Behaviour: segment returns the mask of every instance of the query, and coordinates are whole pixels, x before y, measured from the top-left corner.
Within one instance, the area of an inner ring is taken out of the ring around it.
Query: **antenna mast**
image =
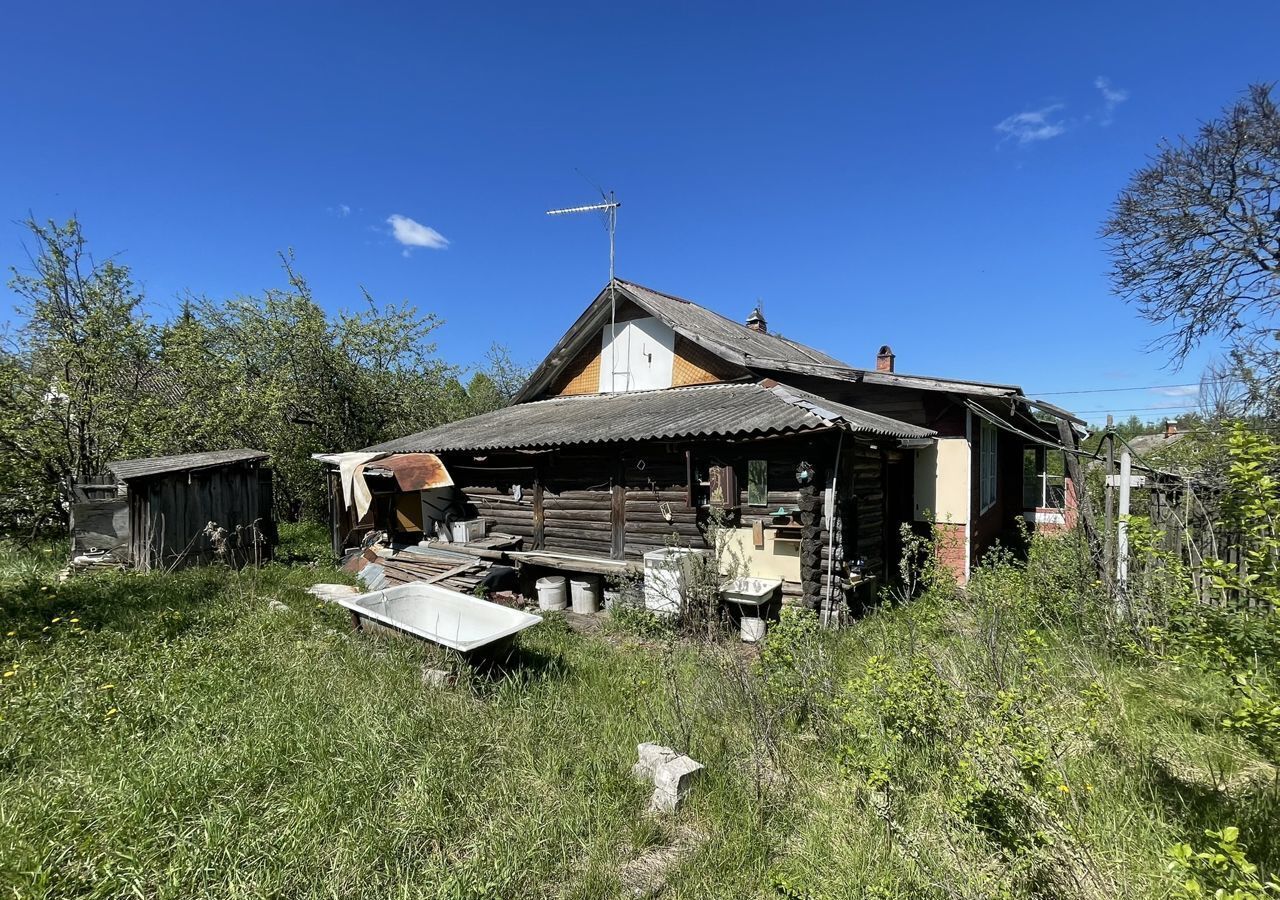
[[[609,281],[610,303],[610,364],[611,378],[619,374],[628,374],[628,387],[630,387],[629,372],[619,373],[616,368],[616,301],[615,278],[615,244],[617,211],[621,204],[616,199],[615,193],[611,191],[606,194],[601,191],[602,202],[596,204],[548,210],[546,214],[550,216],[590,212],[604,212],[605,223],[609,234]]]

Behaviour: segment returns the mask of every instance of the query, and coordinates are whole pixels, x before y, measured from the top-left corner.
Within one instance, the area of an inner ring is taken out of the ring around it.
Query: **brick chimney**
[[[890,345],[882,345],[876,358],[876,372],[892,373],[895,369],[895,355],[892,351]]]
[[[745,325],[748,329],[761,333],[767,333],[767,323],[759,306],[757,306],[751,313],[746,320]]]
[[[1173,419],[1167,419],[1165,423],[1164,434],[1165,439],[1174,436],[1177,432],[1177,422]]]

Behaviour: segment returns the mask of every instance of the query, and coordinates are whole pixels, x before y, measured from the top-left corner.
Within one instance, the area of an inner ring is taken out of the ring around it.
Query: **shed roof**
[[[610,442],[788,433],[839,427],[858,433],[905,438],[933,437],[934,431],[837,403],[767,380],[757,383],[718,384],[638,392],[569,396],[518,404],[367,448],[378,452],[427,452],[537,448]]]
[[[245,462],[267,459],[269,454],[259,450],[247,449],[228,450],[116,461],[107,464],[107,468],[121,481],[164,474],[225,466]]]

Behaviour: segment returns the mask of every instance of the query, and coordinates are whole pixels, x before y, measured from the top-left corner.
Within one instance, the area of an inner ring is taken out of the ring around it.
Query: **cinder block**
[[[676,758],[681,755],[672,748],[654,743],[646,742],[637,745],[638,761],[633,767],[632,772],[634,777],[643,781],[653,781],[657,770],[659,766]]]
[[[664,812],[674,812],[687,795],[693,783],[706,767],[686,755],[680,755],[659,765],[655,771],[654,778],[655,790],[649,806],[652,810]]]

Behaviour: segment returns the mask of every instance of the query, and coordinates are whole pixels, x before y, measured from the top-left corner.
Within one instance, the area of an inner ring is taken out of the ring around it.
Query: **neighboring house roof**
[[[717,384],[639,392],[594,394],[554,398],[518,404],[367,448],[371,452],[429,452],[539,448],[591,443],[788,433],[839,427],[858,433],[904,438],[928,438],[936,432],[840,404],[768,380],[758,383]]]
[[[873,384],[992,397],[1022,397],[1019,386],[860,369],[847,364],[823,352],[775,334],[756,331],[689,300],[620,279],[614,279],[618,303],[631,302],[667,325],[677,334],[732,363],[757,372],[781,372]],[[607,284],[532,374],[512,402],[521,403],[541,395],[559,372],[588,342],[599,342],[599,329],[609,321],[611,309],[610,291]]]
[[[229,450],[117,461],[109,462],[106,467],[121,481],[170,473],[212,468],[244,462],[268,459],[268,454],[262,451],[250,449]]]
[[[1140,456],[1148,456],[1156,454],[1181,440],[1188,435],[1184,432],[1175,432],[1171,434],[1160,432],[1148,434],[1138,435],[1128,439],[1127,443],[1134,454]]]

